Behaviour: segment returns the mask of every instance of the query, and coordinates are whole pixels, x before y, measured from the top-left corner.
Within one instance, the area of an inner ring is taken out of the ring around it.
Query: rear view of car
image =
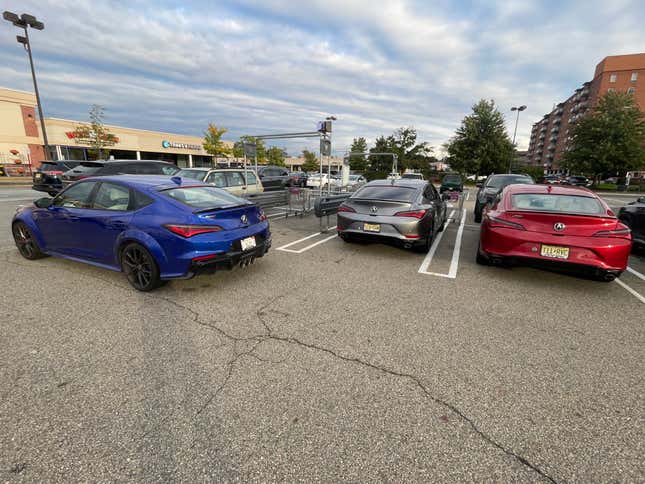
[[[626,269],[632,245],[630,229],[618,220],[606,204],[596,195],[590,191],[573,188],[538,185],[510,185],[499,195],[494,205],[485,210],[481,230],[477,262],[483,264],[494,264],[523,263],[574,272],[586,273],[605,281],[615,280]]]
[[[474,221],[477,223],[481,222],[483,210],[488,205],[493,203],[499,193],[507,186],[511,184],[534,184],[533,180],[530,176],[521,174],[493,174],[487,178],[483,185],[478,184],[479,189],[476,196],[474,211]]]
[[[460,175],[452,174],[448,174],[443,177],[442,182],[440,188],[440,193],[447,191],[454,191],[463,192],[463,182]]]
[[[62,176],[63,188],[74,182],[79,180],[93,176],[106,164],[102,161],[88,161],[86,162],[82,162],[78,165],[70,170],[66,171]]]
[[[80,161],[75,161],[63,160],[61,161],[45,161],[41,166],[33,175],[33,184],[32,188],[37,191],[45,192],[52,196],[58,193],[63,187],[62,177],[64,173],[74,168],[80,164]]]

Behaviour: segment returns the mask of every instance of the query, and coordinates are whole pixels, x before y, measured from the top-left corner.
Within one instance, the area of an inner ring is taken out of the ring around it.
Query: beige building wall
[[[18,158],[23,163],[27,163],[31,160],[33,148],[42,145],[42,138],[35,124],[36,120],[34,109],[36,102],[35,95],[26,92],[0,88],[0,163],[7,164],[13,164]]]

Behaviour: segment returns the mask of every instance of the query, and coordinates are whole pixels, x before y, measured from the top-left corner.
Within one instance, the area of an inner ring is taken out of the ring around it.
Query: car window
[[[117,184],[104,182],[106,183],[101,183],[94,198],[93,208],[98,209],[105,210],[124,211],[128,210],[130,203],[130,189],[126,187]]]
[[[107,164],[100,170],[100,174],[105,175],[113,175],[117,174],[126,173],[122,170],[123,166],[123,165],[115,163],[111,164]],[[129,172],[132,173],[134,172]]]
[[[208,175],[206,182],[212,184],[219,188],[224,188],[227,186],[226,175],[222,172],[213,172]]]
[[[387,200],[396,201],[411,202],[416,198],[417,188],[413,188],[387,185],[374,185],[370,186],[364,186],[350,198],[369,200]]]
[[[91,208],[90,200],[92,191],[96,185],[96,182],[85,182],[74,184],[54,199],[53,205],[58,207],[73,208]]]
[[[500,176],[490,177],[487,181],[485,186],[488,188],[503,188],[507,186],[507,185],[519,183],[520,184],[534,184],[533,180],[529,177],[525,176],[517,176],[510,175],[506,176]]]
[[[164,165],[161,165],[157,163],[144,162],[142,163],[137,163],[135,169],[134,174],[146,175],[159,175],[164,174],[163,169]],[[127,171],[127,173],[133,173],[132,171]]]
[[[511,200],[514,209],[548,212],[589,215],[605,215],[604,210],[602,205],[596,198],[572,195],[540,194],[523,193],[512,195]]]
[[[180,169],[175,166],[169,165],[165,164],[161,165],[161,171],[163,175],[171,176],[176,174],[179,170]]]
[[[213,208],[213,209],[231,206],[248,205],[250,203],[243,199],[237,197],[223,190],[210,186],[194,187],[176,188],[167,190],[162,193],[188,206],[201,209]]]
[[[255,173],[250,171],[247,171],[246,174],[247,180],[247,184],[252,185],[258,184],[257,183],[257,179]]]
[[[227,181],[228,187],[244,186],[245,184],[244,179],[241,173],[239,172],[226,172]]]
[[[133,189],[130,193],[131,193],[131,197],[130,208],[133,210],[137,210],[151,204],[154,200],[150,197],[138,191]]]
[[[456,175],[446,175],[443,180],[444,182],[459,183],[461,182],[461,180],[460,176]]]
[[[201,181],[208,172],[208,170],[195,170],[187,169],[185,170],[179,170],[176,174],[176,176],[193,179]]]

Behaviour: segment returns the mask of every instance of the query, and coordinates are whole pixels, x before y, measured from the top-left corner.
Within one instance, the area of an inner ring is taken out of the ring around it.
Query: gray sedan
[[[379,180],[370,182],[361,188],[340,206],[337,217],[337,231],[342,240],[349,241],[359,238],[384,238],[398,242],[406,248],[414,248],[427,252],[430,248],[435,235],[443,229],[446,219],[446,204],[433,185],[427,181],[401,179],[397,180]]]

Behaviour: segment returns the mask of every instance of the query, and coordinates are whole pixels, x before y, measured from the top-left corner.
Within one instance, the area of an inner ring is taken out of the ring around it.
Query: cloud
[[[334,134],[334,148],[343,151],[357,135],[372,140],[401,126],[417,126],[421,138],[438,147],[450,137],[472,105],[481,98],[494,99],[506,115],[511,134],[515,122],[509,110],[512,105],[528,104],[518,127],[518,144],[527,147],[531,124],[593,75],[594,66],[606,55],[637,51],[645,42],[642,26],[645,14],[636,1],[543,3],[514,0],[495,3],[479,1],[466,2],[394,0],[382,3],[364,0],[313,0],[299,3],[286,0],[197,2],[74,0],[8,0],[7,10],[33,13],[47,24],[44,31],[34,33],[32,39],[46,115],[84,120],[89,104],[105,104],[109,123],[199,135],[210,120],[229,129],[229,139],[251,133],[312,130],[317,120],[331,113],[338,117]],[[32,89],[26,57],[14,40],[15,32],[5,26],[0,32],[0,75],[6,88]],[[285,144],[294,153],[304,147],[315,148],[310,140]]]

